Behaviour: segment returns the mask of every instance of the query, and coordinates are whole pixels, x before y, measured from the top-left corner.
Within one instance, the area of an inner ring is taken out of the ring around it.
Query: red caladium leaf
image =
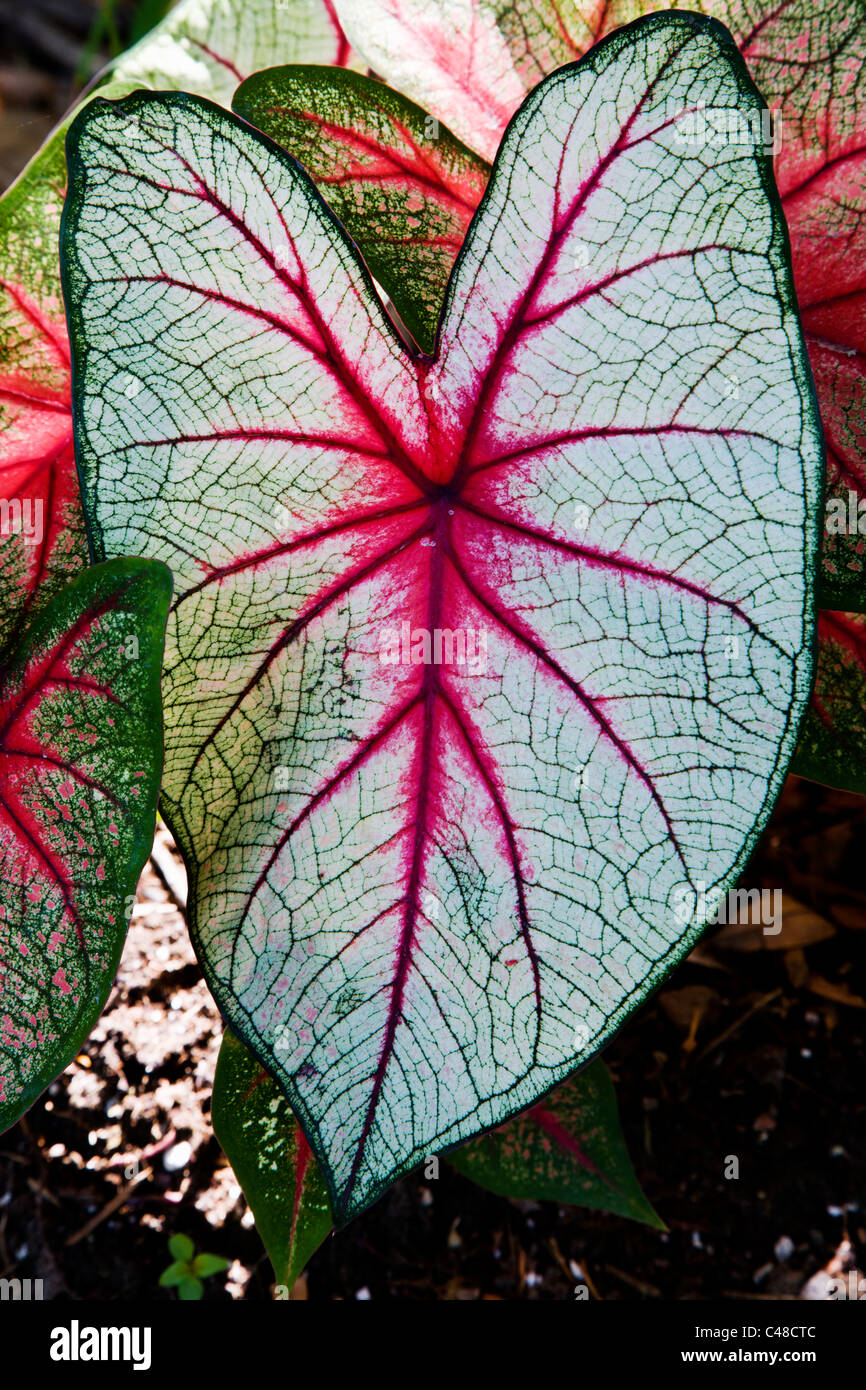
[[[73,456],[69,356],[60,282],[58,240],[66,177],[64,141],[68,120],[62,124],[0,202],[0,653],[11,650],[29,616],[41,609],[87,561],[87,547]],[[166,19],[114,64],[101,93],[116,98],[138,87],[181,88],[229,104],[234,89],[243,77],[275,59],[343,63],[355,61],[328,0],[244,0],[243,5],[224,0],[183,0]]]
[[[490,172],[489,166],[423,110],[383,84],[354,72],[300,66],[269,69],[250,78],[236,91],[231,108],[298,158],[327,196],[329,204],[358,243],[371,274],[385,286],[405,326],[423,351],[431,351],[448,277]]]
[[[826,436],[828,497],[831,505],[824,541],[820,596],[826,606],[866,612],[866,12],[859,0],[690,0],[688,8],[719,19],[732,31],[756,83],[776,117],[774,136],[776,175],[791,236],[795,281]],[[335,0],[347,34],[381,76],[421,104],[489,159],[508,119],[539,78],[582,53],[599,38],[628,22],[663,8],[652,0],[575,0],[539,4],[532,0]],[[716,121],[714,138],[725,139],[729,128]]]
[[[642,1193],[629,1159],[619,1122],[614,1086],[604,1063],[598,1058],[543,1101],[500,1128],[447,1155],[456,1170],[485,1188],[515,1199],[539,1199],[570,1203],[612,1212],[664,1229],[663,1224]]]
[[[824,611],[818,615],[818,657],[814,691],[791,770],[804,777],[855,792],[866,793],[866,615]]]
[[[121,559],[84,570],[24,630],[13,658],[0,669],[0,1131],[13,1123],[73,1057],[101,1012],[116,972],[138,876],[152,845],[162,755],[159,673],[171,581],[165,566],[144,560]]]
[[[70,132],[70,191],[64,225],[64,280],[76,369],[77,448],[96,553],[149,553],[170,563],[178,589],[167,635],[165,810],[192,872],[191,927],[209,982],[232,1026],[282,1085],[324,1170],[336,1219],[347,1220],[422,1157],[505,1121],[586,1062],[692,944],[747,857],[781,786],[811,682],[812,569],[818,542],[821,442],[770,164],[761,144],[715,146],[683,138],[679,124],[706,99],[740,112],[751,131],[763,106],[726,31],[701,17],[671,14],[626,28],[535,90],[510,126],[449,284],[434,361],[406,352],[347,236],[299,165],[259,132],[205,101],[170,95],[91,104]]]

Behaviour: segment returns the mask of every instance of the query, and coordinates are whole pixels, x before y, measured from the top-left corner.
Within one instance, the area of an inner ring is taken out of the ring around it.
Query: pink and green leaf
[[[538,1104],[505,1125],[448,1154],[448,1160],[463,1175],[498,1194],[516,1199],[548,1200],[607,1211],[665,1229],[642,1192],[629,1158],[619,1121],[615,1091],[607,1069],[599,1057]]]
[[[75,1055],[103,1008],[116,971],[139,874],[152,844],[162,757],[159,675],[171,581],[166,567],[148,560],[118,559],[83,571],[24,629],[13,656],[0,673],[0,1131],[12,1124]]]
[[[298,66],[271,69],[248,78],[235,93],[232,108],[301,161],[360,248],[371,274],[385,287],[403,323],[423,352],[432,352],[447,280],[490,173],[488,165],[421,109],[381,83],[351,71]]]
[[[866,11],[857,0],[694,0],[687,7],[721,21],[730,29],[767,104],[775,114],[775,170],[791,237],[796,288],[825,431],[828,500],[843,502],[854,523],[826,528],[819,596],[827,607],[866,612]],[[664,8],[650,0],[577,0],[539,5],[533,0],[449,0],[434,6],[426,0],[335,0],[347,34],[381,77],[421,104],[489,159],[510,116],[533,84],[623,24]]]
[[[273,1266],[277,1283],[290,1289],[331,1230],[333,1223],[326,1185],[320,1169],[282,1091],[257,1060],[230,1029],[225,1031],[214,1078],[212,1113],[215,1134],[227,1156],[255,1218],[257,1228]]]
[[[799,743],[791,768],[792,772],[827,785],[866,794],[866,615],[824,611],[818,617],[817,670],[812,700],[801,730]]]
[[[66,179],[64,141],[72,116],[63,122],[0,201],[0,655],[11,650],[23,624],[46,603],[87,563],[88,553],[73,454],[69,355],[60,281],[59,234]],[[136,46],[116,60],[98,91],[114,99],[138,88],[181,88],[229,105],[234,88],[246,75],[276,60],[330,63],[355,62],[328,0],[247,0],[241,5],[218,0],[184,0]]]
[[[173,568],[177,592],[167,636],[165,813],[192,869],[191,928],[210,984],[229,1022],[281,1085],[323,1169],[338,1222],[360,1211],[414,1163],[521,1112],[589,1059],[695,942],[707,919],[672,910],[701,881],[707,918],[745,861],[779,794],[812,677],[813,573],[820,529],[821,441],[769,158],[759,144],[713,149],[678,139],[677,121],[708,96],[751,117],[763,107],[726,32],[700,17],[672,13],[625,29],[535,90],[510,126],[447,289],[435,361],[406,351],[352,243],[300,166],[246,123],[195,97],[143,95],[89,106],[70,133],[71,182],[62,249],[76,373],[76,440],[95,552],[152,554]]]
[[[629,1159],[619,1121],[613,1084],[604,1063],[598,1058],[541,1103],[492,1132],[446,1154],[447,1161],[464,1176],[499,1195],[517,1199],[548,1200],[608,1211],[664,1229],[663,1225],[641,1191]],[[212,1113],[215,1133],[246,1196],[279,1283],[289,1290],[331,1230],[333,1223],[325,1181],[303,1133],[279,1087],[238,1038],[227,1029],[221,1047],[214,1082]]]

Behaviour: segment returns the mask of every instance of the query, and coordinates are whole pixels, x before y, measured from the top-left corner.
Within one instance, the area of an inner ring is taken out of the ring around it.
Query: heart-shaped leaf
[[[74,1056],[103,1008],[117,968],[138,877],[152,844],[162,755],[159,673],[171,581],[166,567],[149,561],[124,559],[89,568],[68,585],[24,632],[12,660],[0,673],[0,1050],[0,1131],[15,1121]]]
[[[520,1200],[540,1199],[573,1204],[607,1211],[665,1229],[641,1190],[630,1162],[618,1118],[615,1090],[602,1059],[597,1059],[543,1101],[496,1130],[448,1154],[448,1159],[461,1174],[498,1194]]]
[[[71,184],[64,226],[65,285],[77,370],[76,433],[93,541],[99,555],[131,550],[167,560],[179,591],[167,635],[165,811],[192,871],[191,927],[211,986],[232,1026],[280,1081],[325,1171],[337,1220],[353,1215],[423,1156],[505,1121],[586,1062],[693,943],[763,828],[791,756],[811,677],[812,570],[818,538],[821,444],[769,160],[756,136],[762,105],[725,30],[696,16],[672,14],[626,28],[534,91],[510,127],[450,283],[434,363],[406,353],[344,233],[301,168],[265,137],[205,101],[172,95],[90,105],[70,133]],[[753,141],[722,148],[685,137],[679,124],[708,99],[739,114]]]
[[[853,792],[866,793],[866,615],[823,611],[818,616],[818,657],[814,691],[791,770],[804,777]]]
[[[327,197],[329,204],[359,245],[371,274],[385,286],[402,320],[423,352],[431,352],[448,277],[489,175],[489,166],[420,108],[381,83],[351,71],[298,66],[272,69],[252,76],[234,94],[232,109],[299,158]]]
[[[0,614],[0,655],[13,647],[21,626],[88,561],[73,454],[68,345],[61,293],[58,242],[66,176],[64,139],[71,117],[62,124],[0,202]],[[243,0],[184,0],[136,46],[121,56],[99,91],[115,99],[137,88],[182,88],[227,104],[242,77],[276,60],[346,63],[354,59],[327,0]]]
[[[828,524],[824,542],[820,597],[827,607],[866,612],[866,302],[866,10],[857,0],[691,0],[687,8],[719,19],[732,31],[757,85],[776,117],[772,139],[778,183],[791,236],[796,288],[826,436],[828,503],[842,506],[845,525]],[[383,78],[423,106],[480,153],[490,158],[506,123],[530,86],[623,24],[662,9],[654,0],[572,0],[564,5],[552,0],[448,0],[432,5],[426,0],[335,0],[348,37]],[[715,122],[716,139],[725,139],[725,127]]]
[[[310,1258],[332,1229],[332,1216],[325,1182],[308,1143],[280,1089],[249,1050],[227,1029],[220,1050],[214,1081],[212,1112],[214,1131],[229,1160],[255,1218],[256,1225],[274,1269],[277,1283],[287,1289],[287,1297]]]

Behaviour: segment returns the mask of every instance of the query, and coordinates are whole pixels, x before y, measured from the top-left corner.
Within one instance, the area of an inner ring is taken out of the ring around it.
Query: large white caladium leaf
[[[97,554],[147,553],[171,565],[177,594],[167,634],[165,810],[192,872],[191,926],[210,984],[231,1024],[282,1085],[324,1169],[337,1221],[354,1215],[419,1158],[503,1122],[587,1061],[692,944],[743,865],[780,788],[809,691],[821,440],[769,160],[760,142],[717,145],[685,136],[681,122],[707,100],[751,119],[762,106],[726,30],[696,16],[671,14],[626,28],[535,90],[510,125],[449,284],[434,358],[412,357],[400,342],[352,245],[299,165],[265,137],[204,100],[170,94],[92,105],[73,126],[62,255],[76,374],[75,418],[87,513]]]
[[[0,652],[13,650],[25,622],[45,605],[88,560],[73,453],[69,354],[61,292],[58,241],[66,178],[64,139],[71,117],[59,126],[0,202]],[[272,62],[348,63],[355,61],[328,0],[183,0],[157,27],[117,60],[99,88],[100,94],[115,99],[137,88],[183,89],[228,105],[241,79]]]

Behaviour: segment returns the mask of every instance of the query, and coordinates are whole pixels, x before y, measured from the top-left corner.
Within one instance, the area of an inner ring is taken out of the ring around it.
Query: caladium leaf
[[[212,1115],[215,1134],[225,1152],[256,1220],[256,1225],[274,1269],[277,1283],[290,1290],[310,1259],[332,1228],[332,1216],[325,1182],[306,1139],[279,1087],[243,1043],[226,1029],[221,1046],[214,1081]]]
[[[866,293],[866,12],[858,0],[690,0],[688,8],[719,19],[731,30],[769,107],[776,113],[774,135],[776,176],[791,237],[795,282],[826,438],[828,513],[820,578],[820,599],[827,607],[866,612]],[[619,26],[662,8],[651,0],[583,0],[539,6],[532,0],[448,0],[432,6],[427,0],[335,0],[347,32],[379,74],[425,106],[477,150],[488,155],[528,86]]]
[[[66,177],[64,142],[68,119],[55,133],[0,202],[0,652],[13,646],[23,621],[40,609],[88,560],[73,454],[68,347],[60,284],[58,240]],[[184,0],[136,46],[117,60],[100,92],[115,99],[138,87],[181,88],[229,104],[234,89],[245,75],[276,60],[339,63],[355,61],[328,0],[244,0]]]
[[[853,792],[866,793],[866,615],[824,611],[818,617],[818,656],[814,691],[791,770],[804,777]]]
[[[763,148],[683,141],[676,121],[708,96],[749,117],[763,108],[728,34],[710,21],[679,13],[628,27],[538,87],[512,122],[449,284],[434,362],[405,351],[348,239],[301,168],[263,135],[202,100],[169,95],[90,105],[70,132],[70,191],[64,225],[65,286],[77,372],[75,432],[96,553],[135,551],[166,560],[178,585],[167,637],[165,811],[193,875],[191,927],[209,981],[230,1023],[281,1084],[325,1172],[336,1219],[347,1220],[414,1163],[524,1109],[590,1057],[693,943],[748,855],[781,786],[811,681],[812,569],[818,539],[821,442],[786,257],[785,229]]]
[[[232,109],[297,157],[319,185],[331,207],[360,247],[370,272],[386,287],[403,323],[423,351],[431,353],[448,277],[489,175],[489,166],[423,110],[383,84],[351,71],[298,66],[272,69],[252,76],[234,94]]]
[[[539,1199],[574,1204],[612,1212],[663,1229],[663,1225],[643,1194],[631,1166],[619,1122],[614,1087],[604,1062],[598,1058],[540,1103],[503,1126],[450,1153],[447,1158],[459,1172],[485,1188],[514,1199]]]
[[[138,877],[152,845],[162,754],[159,673],[172,578],[164,566],[147,560],[121,559],[84,570],[27,626],[12,658],[0,675],[0,1131],[15,1121],[73,1057],[101,1013],[116,971]]]
[[[351,43],[381,77],[452,128],[459,137],[489,160],[495,156],[504,128],[529,91],[553,71],[583,55],[601,36],[625,22],[621,19],[605,24],[606,13],[618,7],[600,0],[585,0],[581,3],[558,0],[421,0],[335,0],[335,10]]]

